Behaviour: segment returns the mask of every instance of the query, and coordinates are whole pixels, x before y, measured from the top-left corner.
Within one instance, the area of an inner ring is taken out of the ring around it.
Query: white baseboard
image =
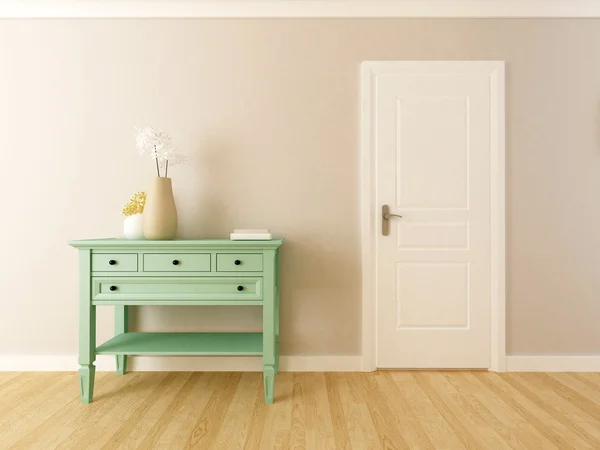
[[[600,356],[506,356],[506,370],[509,372],[600,372]]]
[[[132,357],[128,369],[132,371],[262,371],[262,358],[258,357]],[[353,372],[361,370],[361,356],[280,356],[280,370],[290,372]],[[1,355],[0,360],[0,371],[74,371],[78,370],[77,356],[73,355]],[[115,371],[115,356],[99,355],[95,364],[98,371]]]
[[[262,371],[262,359],[258,357],[131,357],[128,369],[132,371]],[[600,356],[506,356],[506,372],[600,372]],[[362,356],[280,356],[280,370],[286,372],[362,372]],[[0,360],[0,371],[75,371],[79,368],[76,355],[1,355]],[[99,355],[95,364],[98,371],[115,371],[115,358],[107,355]]]

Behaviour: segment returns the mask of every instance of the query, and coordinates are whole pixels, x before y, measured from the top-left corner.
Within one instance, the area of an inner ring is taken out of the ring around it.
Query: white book
[[[268,234],[270,230],[266,229],[235,229],[234,228],[233,233],[238,234]]]
[[[272,236],[268,229],[235,229],[230,235],[230,240],[271,240]]]

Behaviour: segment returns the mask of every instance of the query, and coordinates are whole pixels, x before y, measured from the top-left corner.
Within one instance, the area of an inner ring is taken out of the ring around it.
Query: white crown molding
[[[581,18],[600,17],[600,0],[0,0],[0,18],[428,18]]]
[[[263,370],[262,357],[132,357],[129,366],[130,371],[234,371],[259,372]],[[280,356],[280,368],[282,372],[356,372],[361,370],[361,356]],[[0,372],[7,371],[70,371],[78,371],[77,355],[0,355]],[[115,371],[115,356],[99,355],[95,364],[98,371]]]

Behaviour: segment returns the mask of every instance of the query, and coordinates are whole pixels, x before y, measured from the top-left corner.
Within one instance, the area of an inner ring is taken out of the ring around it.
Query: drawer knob
[[[242,286],[238,286],[237,289],[239,291],[243,291],[244,287]]]
[[[114,265],[116,264],[116,260],[112,260],[112,259],[108,261],[109,265]]]
[[[239,260],[235,260],[234,263],[236,265],[240,265],[241,263],[241,261]]]
[[[173,260],[172,263],[174,265],[179,265],[179,260]]]
[[[113,285],[114,286],[110,286],[110,291],[114,291],[117,290],[117,287]]]

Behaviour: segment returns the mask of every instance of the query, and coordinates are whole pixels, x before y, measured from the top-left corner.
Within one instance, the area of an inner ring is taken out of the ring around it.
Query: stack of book
[[[230,240],[271,240],[272,236],[268,229],[235,229],[230,235]]]

